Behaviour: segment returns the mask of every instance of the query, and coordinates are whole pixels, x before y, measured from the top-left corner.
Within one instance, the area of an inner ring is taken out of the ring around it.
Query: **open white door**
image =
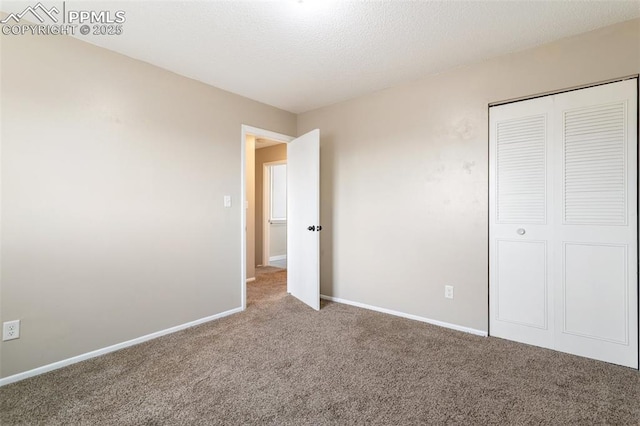
[[[288,203],[287,208],[287,265],[288,275],[287,280],[289,293],[314,309],[319,311],[320,305],[319,272],[319,232],[321,228],[319,221],[319,130],[316,129],[288,143],[287,148],[287,159],[288,163],[287,178]]]

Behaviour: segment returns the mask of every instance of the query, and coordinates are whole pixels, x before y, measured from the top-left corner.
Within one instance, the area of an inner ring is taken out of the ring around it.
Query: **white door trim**
[[[270,240],[270,227],[269,214],[266,213],[270,211],[270,195],[271,191],[270,184],[271,180],[269,167],[274,165],[287,164],[287,160],[280,160],[276,161],[268,162],[263,163],[263,238],[263,257],[262,262],[263,266],[269,266],[270,254],[269,248]]]
[[[245,206],[247,193],[246,195],[246,139],[247,135],[252,135],[258,138],[264,138],[274,140],[279,142],[288,143],[296,138],[294,137],[263,129],[243,124],[241,126],[241,138],[240,142],[241,150],[241,173],[240,177],[241,189],[241,194],[239,203],[240,207],[241,223],[240,229],[241,269],[241,277],[240,281],[241,293],[241,304],[242,310],[246,310],[246,268],[247,264],[246,251],[246,210]]]

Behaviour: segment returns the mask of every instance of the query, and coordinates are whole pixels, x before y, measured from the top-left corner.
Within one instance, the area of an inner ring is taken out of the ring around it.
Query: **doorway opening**
[[[281,270],[286,264],[287,232],[286,209],[286,173],[284,177],[284,194],[282,186],[282,169],[271,170],[276,166],[286,164],[287,143],[293,140],[293,137],[249,126],[243,125],[241,133],[242,139],[242,174],[241,179],[243,207],[241,216],[242,236],[241,240],[242,260],[241,307],[247,309],[247,284],[255,281],[256,277],[268,272]],[[274,179],[276,187],[274,192],[271,184]],[[271,202],[274,194],[277,203]],[[265,195],[265,185],[269,187]]]
[[[320,129],[312,130],[296,138],[248,126],[241,125],[241,191],[243,204],[241,209],[241,305],[244,310],[247,306],[247,280],[255,277],[255,246],[251,249],[248,243],[255,242],[255,139],[263,139],[286,144],[287,161],[286,184],[286,245],[287,251],[286,292],[315,310],[320,310],[320,242],[319,233],[322,229],[320,222]]]
[[[256,191],[256,236],[255,240],[256,262],[256,267],[274,267],[286,270],[287,264],[287,185],[286,145],[280,144],[261,146],[266,141],[258,139],[256,143],[256,179],[255,183]],[[275,161],[267,161],[275,158]]]

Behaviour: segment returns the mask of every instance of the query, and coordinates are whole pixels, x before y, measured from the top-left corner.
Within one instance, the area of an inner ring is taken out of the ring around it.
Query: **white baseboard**
[[[321,299],[327,300],[366,309],[401,317],[422,322],[476,335],[486,337],[488,336],[488,332],[471,328],[445,322],[422,317],[415,315],[392,310],[390,309],[373,306],[362,303],[324,295],[320,295]]]
[[[247,278],[246,281],[247,283],[255,281],[257,279],[254,277],[250,277],[252,278]]]
[[[169,334],[201,324],[225,317],[242,311],[241,307],[186,323],[146,335],[127,341],[116,344],[46,365],[30,370],[0,379],[0,387],[6,385],[51,371],[82,361],[132,346]]]
[[[287,255],[286,254],[284,255],[280,255],[268,257],[270,262],[274,261],[285,260],[287,259]]]

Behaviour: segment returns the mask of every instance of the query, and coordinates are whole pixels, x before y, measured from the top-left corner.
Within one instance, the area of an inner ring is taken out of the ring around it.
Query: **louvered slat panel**
[[[625,181],[626,177],[625,146],[625,103],[618,103],[568,111],[564,115],[564,220],[565,224],[600,225],[626,225],[626,194]]]
[[[539,115],[520,119],[501,122],[497,124],[497,172],[497,222],[502,223],[511,223],[515,222],[525,224],[545,223],[546,219],[546,119],[544,115]]]

